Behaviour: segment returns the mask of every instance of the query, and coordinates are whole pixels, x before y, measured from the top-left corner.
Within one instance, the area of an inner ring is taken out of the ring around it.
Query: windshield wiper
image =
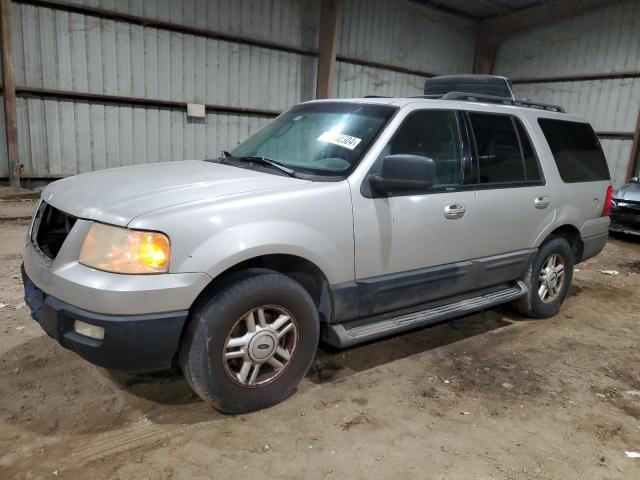
[[[287,167],[276,161],[268,159],[262,156],[245,156],[237,157],[233,156],[227,152],[223,150],[223,154],[229,159],[251,162],[269,166],[282,172],[294,178],[298,178],[297,173],[293,170]]]

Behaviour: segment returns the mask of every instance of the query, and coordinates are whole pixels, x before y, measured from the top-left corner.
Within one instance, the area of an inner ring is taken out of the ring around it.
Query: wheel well
[[[244,261],[229,268],[213,279],[210,283],[200,294],[192,306],[193,309],[230,283],[264,270],[277,272],[287,276],[298,282],[310,295],[317,307],[321,321],[328,321],[332,314],[332,304],[329,283],[322,271],[313,263],[301,257],[284,254],[271,254],[257,257]]]
[[[179,344],[182,345],[186,331],[191,321],[193,310],[229,284],[257,273],[276,272],[286,275],[299,283],[310,295],[318,309],[321,322],[328,321],[332,315],[332,300],[328,281],[322,271],[313,263],[301,257],[283,254],[273,254],[253,258],[242,262],[229,268],[214,278],[198,296],[191,306],[189,316],[182,329]],[[177,365],[180,347],[172,360],[173,365]]]
[[[583,253],[583,247],[584,247],[579,230],[575,227],[571,225],[564,225],[557,228],[551,232],[547,239],[552,236],[559,236],[565,238],[568,242],[571,248],[574,255],[574,263],[577,263],[581,261]]]

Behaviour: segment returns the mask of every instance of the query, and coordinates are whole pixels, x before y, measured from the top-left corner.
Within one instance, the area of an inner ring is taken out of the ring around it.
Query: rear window
[[[606,160],[598,139],[591,126],[586,123],[540,118],[538,121],[552,152],[562,180],[567,183],[611,180]]]

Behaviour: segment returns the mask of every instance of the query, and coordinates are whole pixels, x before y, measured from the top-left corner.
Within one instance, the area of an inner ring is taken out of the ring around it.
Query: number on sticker
[[[316,140],[330,143],[352,150],[361,142],[361,139],[359,138],[336,132],[327,131],[321,134]]]

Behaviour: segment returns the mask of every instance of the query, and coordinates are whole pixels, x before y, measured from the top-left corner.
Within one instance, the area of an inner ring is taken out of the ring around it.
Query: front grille
[[[623,225],[628,225],[633,226],[637,228],[640,227],[640,214],[632,214],[621,212],[612,213],[610,216],[612,223]]]
[[[34,217],[31,233],[31,242],[43,255],[52,260],[55,259],[59,251],[76,221],[76,218],[61,211],[43,201],[42,201]]]

